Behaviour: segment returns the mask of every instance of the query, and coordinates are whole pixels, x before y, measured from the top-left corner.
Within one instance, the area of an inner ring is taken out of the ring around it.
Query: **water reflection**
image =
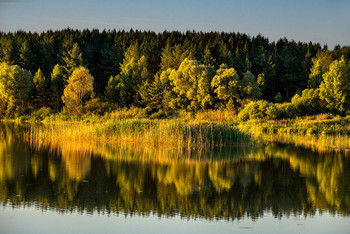
[[[350,215],[350,159],[339,153],[326,153],[320,154],[303,148],[280,144],[272,144],[256,146],[249,145],[204,152],[188,152],[182,149],[141,145],[127,146],[81,142],[23,142],[18,140],[17,134],[24,129],[20,126],[2,126],[0,146],[0,201],[4,204],[20,207],[33,204],[43,209],[51,209],[62,213],[74,211],[91,213],[96,212],[146,215],[154,213],[160,216],[168,216],[179,215],[189,218],[223,219],[232,220],[248,216],[254,219],[270,211],[277,217],[296,215],[312,216],[318,211],[345,216]]]

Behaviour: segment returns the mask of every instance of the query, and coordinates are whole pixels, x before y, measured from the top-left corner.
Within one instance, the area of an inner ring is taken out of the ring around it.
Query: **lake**
[[[166,145],[122,144],[81,142],[52,142],[33,139],[29,140],[20,136],[23,131],[30,132],[30,126],[11,124],[0,124],[0,233],[141,233],[230,233],[234,232],[247,233],[257,232],[262,233],[350,233],[350,157],[343,152],[319,151],[289,144],[274,143],[256,144],[242,144],[203,151],[186,150]]]

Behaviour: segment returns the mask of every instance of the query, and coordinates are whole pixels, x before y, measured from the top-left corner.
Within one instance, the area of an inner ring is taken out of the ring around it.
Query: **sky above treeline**
[[[344,0],[204,0],[176,0],[172,1],[160,0],[126,0],[122,1],[104,0],[13,0],[0,0],[0,31],[7,32],[14,32],[18,30],[41,32],[51,29],[57,30],[69,27],[75,29],[105,29],[128,30],[132,29],[147,30],[158,32],[178,30],[183,32],[190,30],[208,32],[212,31],[237,32],[244,33],[254,36],[259,33],[273,41],[286,37],[286,39],[305,42],[318,42],[322,45],[327,44],[331,50],[336,45],[350,45],[350,0]]]

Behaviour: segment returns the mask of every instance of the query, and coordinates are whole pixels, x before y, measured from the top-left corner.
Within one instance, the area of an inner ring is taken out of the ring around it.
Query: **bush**
[[[326,110],[326,103],[322,100],[320,98],[320,94],[319,96],[320,90],[318,89],[306,89],[302,91],[302,95],[297,94],[292,98],[291,102],[295,110],[295,114],[299,116],[319,114]]]
[[[281,114],[281,110],[276,107],[278,106],[274,105],[270,105],[267,109],[266,112],[267,118],[273,120],[279,118]]]
[[[47,107],[43,107],[39,109],[33,112],[32,111],[31,118],[32,119],[36,121],[41,121],[52,114],[54,112],[50,109],[52,108]]]
[[[94,98],[86,102],[86,104],[79,108],[79,112],[82,114],[95,114],[102,115],[107,112],[109,112],[111,108],[109,104],[100,100],[100,98]]]
[[[267,110],[272,104],[264,100],[261,100],[257,101],[253,101],[245,105],[238,115],[238,118],[243,121],[251,119],[262,119],[266,117],[267,116],[266,112]]]

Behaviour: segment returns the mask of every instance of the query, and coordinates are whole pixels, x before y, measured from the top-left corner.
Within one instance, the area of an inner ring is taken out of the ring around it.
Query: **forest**
[[[277,119],[325,113],[345,115],[350,109],[350,46],[335,46],[333,50],[319,44],[290,41],[284,38],[272,43],[263,35],[251,36],[240,33],[177,31],[157,33],[151,31],[81,30],[75,30],[68,28],[57,31],[47,31],[42,33],[19,31],[12,33],[0,32],[0,113],[3,117],[34,116],[45,116],[57,113],[63,113],[69,115],[103,114],[124,108],[137,108],[143,117],[158,118],[166,118],[180,111],[195,113],[204,110],[225,110],[237,114],[240,120],[255,119]]]

